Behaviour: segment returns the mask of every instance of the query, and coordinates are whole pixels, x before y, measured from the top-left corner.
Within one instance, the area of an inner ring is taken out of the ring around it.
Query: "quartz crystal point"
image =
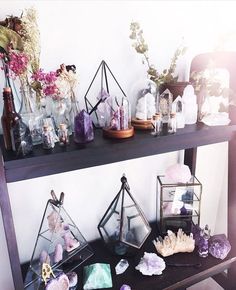
[[[90,115],[84,110],[83,109],[80,113],[75,116],[74,125],[75,126],[74,131],[74,141],[77,143],[86,143],[92,141],[94,138],[94,134],[92,121]]]
[[[63,248],[61,244],[60,243],[56,245],[54,253],[54,263],[56,263],[60,262],[63,258]]]
[[[228,240],[225,235],[226,234],[218,234],[220,235],[215,235],[210,238],[209,243],[209,253],[213,256],[215,257],[223,260],[228,254],[231,249],[231,246]]]
[[[161,275],[163,270],[165,269],[166,265],[163,259],[159,257],[154,253],[149,253],[145,252],[143,258],[141,258],[140,262],[135,268],[135,269],[140,271],[143,275],[149,275],[147,276],[156,275]]]
[[[125,259],[121,259],[117,265],[116,264],[115,270],[117,275],[121,274],[125,272],[129,265],[128,261]]]
[[[195,242],[193,238],[193,235],[191,233],[189,236],[185,234],[182,230],[183,229],[179,229],[177,233],[177,235],[171,231],[169,229],[167,232],[167,236],[164,237],[164,239],[160,238],[155,239],[153,242],[158,253],[165,257],[181,252],[191,252],[194,250],[195,246]]]

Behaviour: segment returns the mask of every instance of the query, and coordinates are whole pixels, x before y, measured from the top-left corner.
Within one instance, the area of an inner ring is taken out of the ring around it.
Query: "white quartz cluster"
[[[156,255],[158,254],[153,253],[149,253],[145,252],[139,263],[135,268],[137,270],[138,270],[144,275],[152,276],[153,275],[161,275],[163,270],[167,267],[166,266],[165,261],[161,258]]]
[[[137,119],[144,120],[151,119],[154,114],[155,116],[156,111],[155,98],[152,93],[148,93],[143,96],[139,98],[136,107],[136,115],[135,115]]]
[[[182,229],[179,229],[177,233],[178,234],[176,234],[169,230],[167,232],[167,236],[165,236],[163,240],[161,237],[157,238],[153,242],[158,253],[165,257],[181,252],[193,252],[193,251],[195,247],[195,241],[191,232],[189,236],[188,235],[184,233]]]

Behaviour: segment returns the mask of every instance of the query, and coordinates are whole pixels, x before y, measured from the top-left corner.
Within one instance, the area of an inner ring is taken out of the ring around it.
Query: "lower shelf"
[[[82,265],[77,268],[76,271],[78,275],[79,284],[77,289],[83,289],[83,266],[95,263],[109,263],[111,266],[112,277],[113,283],[113,287],[108,289],[118,290],[124,284],[130,285],[131,289],[138,290],[145,290],[143,289],[153,290],[174,289],[185,288],[209,277],[211,277],[222,272],[231,266],[236,268],[236,254],[230,253],[227,258],[223,260],[217,259],[209,255],[207,258],[199,258],[197,251],[190,253],[181,253],[168,257],[164,258],[167,266],[162,275],[158,276],[143,276],[139,271],[135,270],[135,267],[139,262],[145,251],[146,252],[156,252],[152,240],[157,237],[156,225],[151,234],[136,256],[127,258],[130,266],[128,268],[122,275],[116,275],[115,271],[115,267],[121,258],[121,257],[112,255],[105,246],[101,240],[94,241],[90,244],[95,254]],[[173,266],[173,264],[193,264],[197,267],[191,266],[181,267]],[[26,265],[22,265],[23,274],[27,270]],[[233,281],[227,280],[228,285],[235,283],[233,278]],[[234,289],[235,284],[232,284],[232,289]],[[31,290],[36,288],[26,288]]]

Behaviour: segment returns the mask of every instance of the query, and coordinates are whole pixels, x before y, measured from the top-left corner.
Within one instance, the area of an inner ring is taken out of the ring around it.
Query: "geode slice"
[[[218,234],[220,235],[215,235],[210,238],[209,243],[209,251],[211,255],[215,257],[223,260],[228,254],[231,249],[231,246],[227,238],[226,238],[225,234]]]

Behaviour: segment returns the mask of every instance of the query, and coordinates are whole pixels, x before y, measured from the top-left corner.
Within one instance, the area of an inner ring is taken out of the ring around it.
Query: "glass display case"
[[[179,228],[182,228],[185,233],[190,233],[193,225],[199,224],[200,218],[200,208],[202,189],[202,185],[196,177],[192,176],[188,183],[175,183],[168,178],[164,176],[157,176],[157,221],[159,229],[161,234],[166,234],[168,229],[174,231],[172,232],[177,232]]]

